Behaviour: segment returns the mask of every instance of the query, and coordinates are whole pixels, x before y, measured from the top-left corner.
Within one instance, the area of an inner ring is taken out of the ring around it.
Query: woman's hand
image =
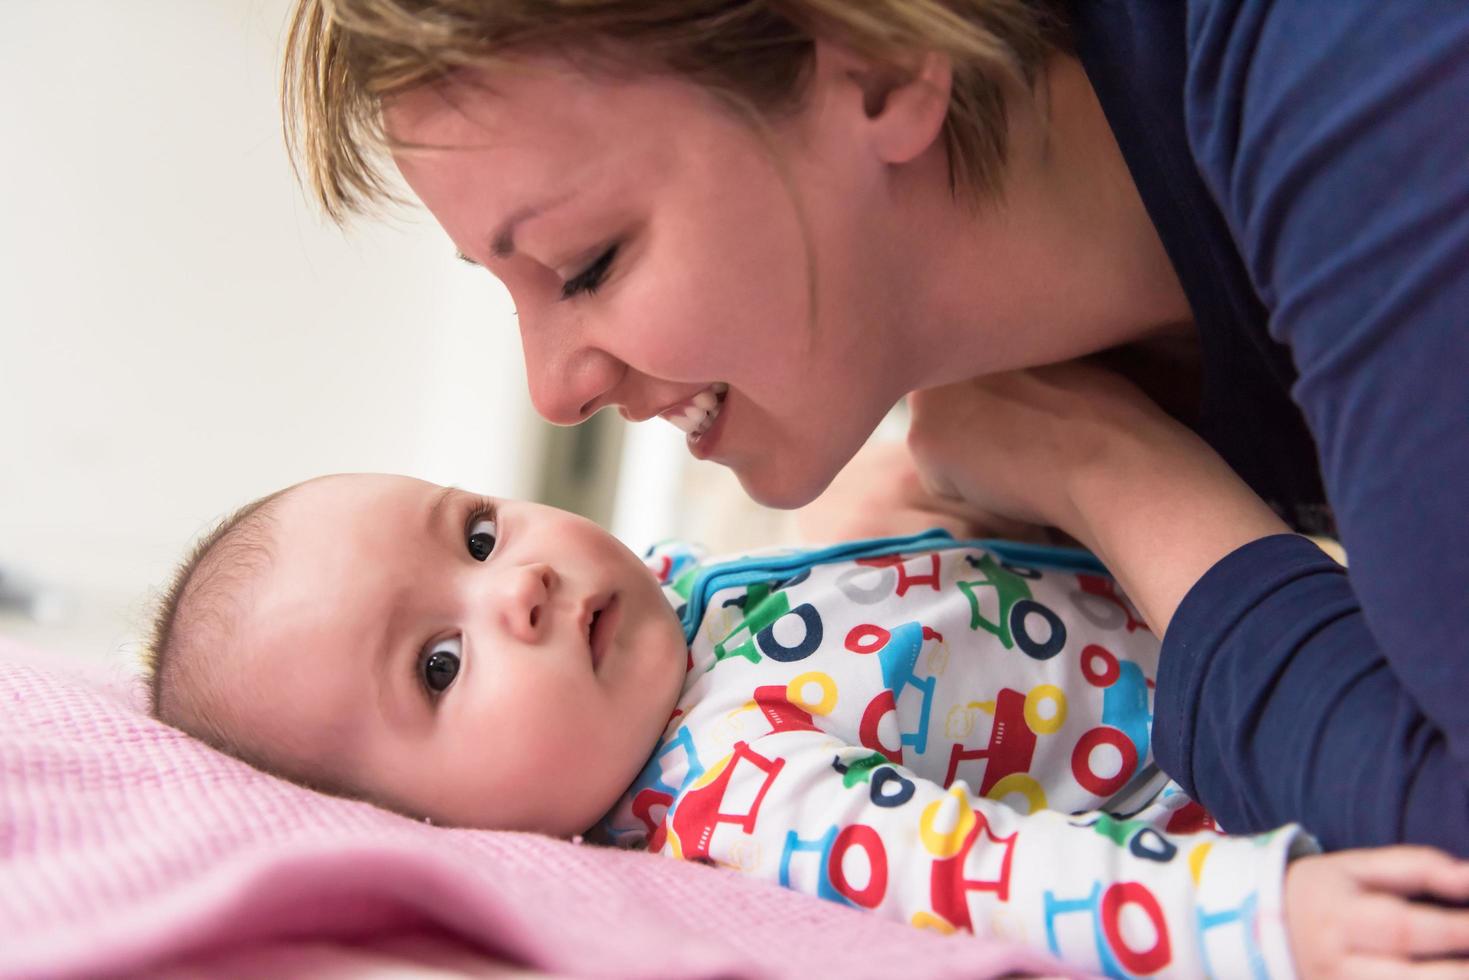
[[[961,500],[969,507],[1026,524],[1057,527],[1095,552],[1116,576],[1160,636],[1186,592],[1215,563],[1248,541],[1289,530],[1199,437],[1167,415],[1134,386],[1116,374],[1079,361],[1030,370],[1009,372],[913,393],[909,398],[912,420],[908,442],[923,486],[937,499]]]
[[[1286,922],[1297,970],[1303,978],[1365,978],[1469,977],[1469,908],[1433,904],[1433,900],[1462,906],[1469,901],[1469,864],[1430,847],[1399,846],[1339,852],[1296,859],[1287,866],[1284,899]]]
[[[1077,361],[1035,369],[1008,372],[912,393],[909,397],[911,421],[908,443],[925,487],[938,498],[961,499],[971,505],[1034,525],[1053,525],[1086,542],[1090,530],[1075,498],[1076,485],[1094,469],[1125,467],[1143,460],[1194,456],[1210,452],[1192,433],[1166,415],[1137,388],[1110,371]]]
[[[819,498],[795,513],[797,527],[803,543],[824,544],[856,539],[915,534],[938,526],[959,538],[996,537],[1014,540],[1043,541],[1044,530],[987,513],[955,496],[941,496],[925,487],[908,447],[898,442],[871,443],[854,457]]]

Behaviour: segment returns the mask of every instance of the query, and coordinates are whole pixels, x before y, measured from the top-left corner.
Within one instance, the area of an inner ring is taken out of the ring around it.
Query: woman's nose
[[[549,565],[542,563],[527,563],[506,571],[496,597],[497,611],[504,629],[520,642],[534,643],[545,635],[551,598],[558,581],[556,574]]]
[[[614,402],[613,391],[627,369],[621,361],[604,351],[553,337],[535,336],[531,334],[550,332],[530,328],[522,321],[522,340],[529,390],[534,407],[543,418],[556,425],[573,425],[583,421],[597,410]]]

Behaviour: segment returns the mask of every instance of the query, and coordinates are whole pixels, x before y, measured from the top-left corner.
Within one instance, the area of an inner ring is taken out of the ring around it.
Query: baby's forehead
[[[376,719],[361,674],[320,669],[314,662],[314,651],[302,650],[299,656],[273,660],[246,651],[232,666],[227,664],[219,685],[225,709],[217,712],[219,726],[246,759],[279,775],[317,785],[350,786],[360,769],[358,750],[369,742],[366,729]]]
[[[335,510],[341,516],[371,516],[383,519],[408,516],[414,510],[432,505],[437,498],[454,490],[412,477],[392,474],[346,473],[317,477],[297,485],[280,497],[278,511],[306,511],[315,513],[325,509]]]
[[[436,508],[457,491],[407,477],[371,474],[348,474],[317,478],[294,488],[273,508],[271,535],[283,566],[323,564],[330,566],[341,564],[333,557],[346,554],[381,559],[421,541]]]
[[[274,507],[269,530],[271,561],[246,594],[240,638],[256,649],[251,654],[273,661],[307,648],[334,662],[381,641],[392,608],[430,585],[423,574],[431,569],[443,545],[441,524],[452,516],[444,506],[456,498],[456,491],[413,478],[378,474],[346,474],[319,478],[297,486]]]
[[[346,607],[340,589],[351,590],[351,581],[328,582],[313,580],[308,573],[292,574],[291,564],[279,565],[243,607],[232,638],[218,660],[216,686],[230,707],[237,738],[253,746],[276,766],[305,779],[321,765],[338,769],[343,748],[359,742],[364,726],[378,716],[372,686],[372,656],[363,654],[363,634],[374,627],[362,621],[363,609]]]

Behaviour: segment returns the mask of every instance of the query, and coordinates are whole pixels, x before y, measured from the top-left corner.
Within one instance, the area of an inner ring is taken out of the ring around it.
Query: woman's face
[[[474,77],[396,97],[385,108],[386,128],[397,142],[418,147],[395,154],[401,173],[465,257],[500,277],[515,299],[531,395],[539,413],[554,423],[573,424],[612,404],[633,421],[660,416],[686,429],[692,454],[730,466],[754,499],[773,506],[798,507],[818,494],[917,378],[904,344],[893,342],[904,308],[903,250],[888,230],[890,200],[882,164],[852,149],[862,114],[861,91],[830,97],[817,85],[798,115],[772,124],[768,139],[696,86],[666,77],[592,78],[557,62],[526,60],[521,71],[496,72],[492,85]]]

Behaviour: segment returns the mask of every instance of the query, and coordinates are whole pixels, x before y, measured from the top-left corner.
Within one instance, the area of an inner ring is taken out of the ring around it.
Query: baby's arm
[[[1294,826],[1250,837],[1168,831],[1169,824],[1188,826],[1167,798],[1129,819],[1095,812],[1068,816],[1048,809],[1027,815],[994,800],[974,796],[962,780],[947,789],[871,750],[847,745],[822,732],[788,730],[738,743],[680,794],[651,845],[685,859],[710,860],[803,892],[944,933],[961,931],[1024,942],[1080,966],[1110,975],[1254,977],[1457,976],[1469,971],[1448,961],[1469,951],[1469,912],[1413,901],[1423,896],[1459,903],[1469,899],[1469,864],[1427,848],[1397,847],[1293,857],[1311,849],[1310,839]]]
[[[731,754],[708,763],[705,773],[680,794],[664,821],[665,841],[656,834],[652,845],[686,859],[707,859],[805,892],[942,932],[967,931],[1025,942],[1079,965],[1113,975],[1291,976],[1292,971],[1283,910],[1282,884],[1288,855],[1311,845],[1294,827],[1251,838],[1231,838],[1212,833],[1174,834],[1165,830],[1172,813],[1159,805],[1130,820],[1097,813],[1068,816],[1048,809],[1027,816],[1004,804],[974,795],[961,780],[947,789],[869,749],[852,747],[818,731],[783,731],[734,744]]]

